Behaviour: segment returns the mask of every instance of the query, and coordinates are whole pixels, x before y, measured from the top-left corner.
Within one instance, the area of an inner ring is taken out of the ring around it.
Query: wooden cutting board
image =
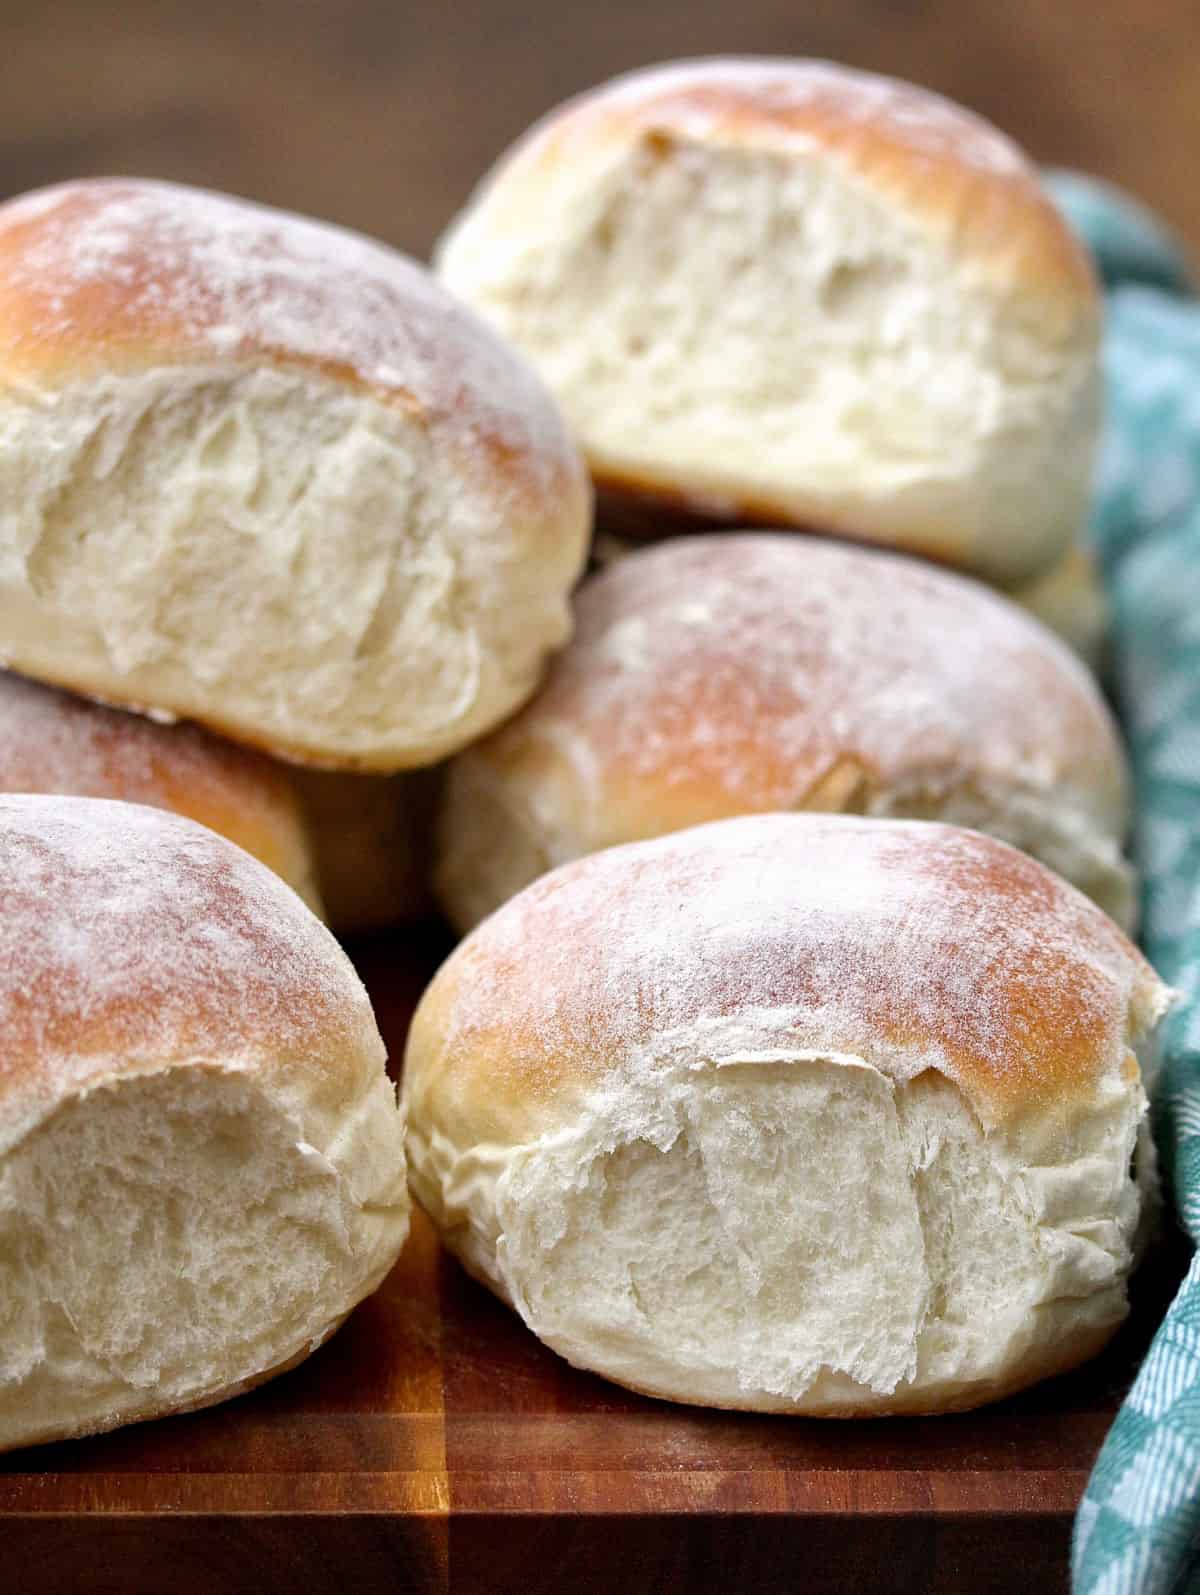
[[[519,1321],[440,1253],[427,1222],[418,1214],[409,1246],[386,1283],[308,1363],[247,1397],[205,1412],[0,1458],[0,1595],[246,1595],[302,1589],[307,1594],[600,1591],[606,1595],[879,1592],[1048,1592],[1066,1589],[1071,1517],[1111,1417],[1185,1264],[1181,1242],[1168,1241],[1138,1277],[1136,1314],[1104,1357],[1088,1368],[985,1411],[940,1419],[841,1423],[712,1413],[642,1399],[571,1368],[540,1346]],[[419,990],[448,945],[437,930],[379,940],[355,950],[395,1061]]]

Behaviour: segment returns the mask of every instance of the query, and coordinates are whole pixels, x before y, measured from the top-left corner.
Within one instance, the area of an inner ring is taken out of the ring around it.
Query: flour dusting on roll
[[[651,1394],[704,1404],[828,1416],[945,1411],[977,1405],[1075,1365],[1097,1351],[1122,1319],[1147,1170],[1137,1150],[1147,1105],[1138,1063],[1170,996],[1132,944],[1096,906],[1032,859],[984,835],[941,825],[816,814],[739,818],[591,855],[543,877],[474,930],[436,975],[413,1021],[404,1072],[412,1188],[453,1251],[570,1362]]]
[[[382,1280],[397,1256],[409,1225],[402,1124],[367,994],[333,937],[274,874],[231,843],[188,820],[146,806],[70,797],[0,796],[0,1420],[0,1449],[76,1435],[220,1401],[293,1365],[319,1345]]]
[[[0,671],[0,792],[52,794],[115,799],[168,809],[206,825],[254,855],[284,879],[314,911],[321,912],[311,841],[289,772],[263,755],[220,739],[195,726],[160,724]]]
[[[535,362],[573,422],[600,487],[724,519],[829,531],[918,552],[1008,585],[1053,564],[1085,518],[1098,425],[1100,300],[1090,260],[1041,188],[1035,168],[1009,140],[972,113],[910,85],[811,60],[718,59],[686,62],[622,76],[552,112],[499,161],[439,247],[440,275]]]
[[[1121,851],[1129,821],[1129,786],[1120,736],[1094,681],[1067,648],[1012,603],[970,580],[899,556],[782,535],[732,534],[676,539],[626,557],[585,584],[576,603],[576,637],[553,662],[544,687],[522,712],[452,762],[440,826],[438,892],[452,919],[465,929],[545,870],[596,849],[746,812],[799,809],[940,819],[988,831],[1037,856],[1088,893],[1126,927],[1134,917],[1132,872]]]
[[[547,653],[567,637],[569,592],[583,559],[591,496],[581,461],[554,403],[529,367],[417,265],[375,241],[289,214],[173,185],[117,178],[68,184],[0,206],[0,659],[24,673],[133,707],[185,716],[300,763],[386,771],[428,764],[494,725],[532,691]]]

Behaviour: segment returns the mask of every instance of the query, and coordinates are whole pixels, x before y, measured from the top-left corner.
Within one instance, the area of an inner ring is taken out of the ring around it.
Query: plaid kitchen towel
[[[1138,799],[1136,847],[1144,878],[1143,945],[1158,970],[1183,996],[1165,1025],[1164,1067],[1156,1097],[1157,1134],[1180,1220],[1194,1241],[1200,1241],[1200,301],[1189,297],[1184,266],[1172,242],[1149,214],[1103,185],[1066,173],[1049,179],[1055,197],[1095,252],[1107,293],[1105,353],[1109,411],[1091,534],[1102,563],[1113,612],[1114,682],[1133,760]],[[1076,1595],[1200,1595],[1200,1254],[1196,1254],[1098,1458],[1075,1523],[1072,1584]]]

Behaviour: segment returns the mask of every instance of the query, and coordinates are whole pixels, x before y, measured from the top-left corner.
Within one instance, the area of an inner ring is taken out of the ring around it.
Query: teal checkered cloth
[[[1113,607],[1116,688],[1130,745],[1138,796],[1137,853],[1144,873],[1143,942],[1153,964],[1184,997],[1166,1024],[1163,1073],[1156,1103],[1158,1137],[1182,1225],[1200,1242],[1200,302],[1190,298],[1178,249],[1153,218],[1122,196],[1088,179],[1059,173],[1049,178],[1055,197],[1095,252],[1107,291],[1105,355],[1109,412],[1092,533]],[[1196,1254],[1098,1458],[1075,1522],[1072,1584],[1076,1595],[1200,1595],[1200,1254]]]

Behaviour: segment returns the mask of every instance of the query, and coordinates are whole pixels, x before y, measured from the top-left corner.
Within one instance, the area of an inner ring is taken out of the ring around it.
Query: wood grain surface
[[[1071,1518],[1093,1458],[1183,1264],[1178,1246],[1166,1245],[1138,1278],[1137,1313],[1110,1350],[1090,1367],[987,1410],[947,1418],[843,1423],[709,1412],[643,1399],[573,1369],[542,1347],[517,1319],[440,1252],[427,1222],[419,1214],[408,1247],[386,1283],[308,1363],[248,1396],[216,1409],[0,1458],[0,1589],[27,1595],[247,1595],[303,1589],[309,1595],[455,1591],[459,1595],[539,1595],[552,1590],[754,1595],[794,1590],[951,1595],[1064,1590]],[[363,943],[355,950],[395,1061],[419,990],[449,943],[437,929]]]
[[[1200,254],[1200,188],[1193,176],[1200,131],[1200,10],[1192,0],[854,0],[621,0],[575,5],[552,0],[453,0],[437,6],[388,0],[55,0],[0,0],[0,196],[82,173],[119,172],[163,176],[243,193],[364,228],[422,256],[489,161],[534,117],[563,97],[618,71],[675,56],[719,52],[770,52],[824,56],[915,79],[967,102],[1015,134],[1042,161],[1081,166],[1112,177],[1160,209]]]

